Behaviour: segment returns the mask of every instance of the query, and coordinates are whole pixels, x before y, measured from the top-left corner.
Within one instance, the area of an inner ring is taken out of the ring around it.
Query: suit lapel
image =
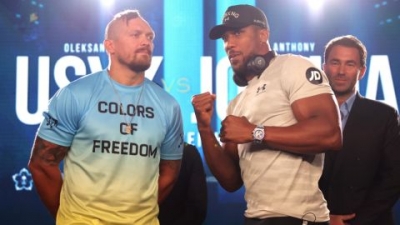
[[[357,93],[352,107],[350,111],[348,119],[345,127],[343,131],[343,148],[339,152],[335,152],[334,162],[334,166],[333,173],[340,172],[341,164],[346,160],[354,157],[347,157],[353,155],[357,155],[359,150],[353,145],[360,141],[364,141],[359,139],[357,135],[359,127],[358,124],[363,122],[363,114],[366,113],[366,109],[363,103],[364,98],[358,93]]]

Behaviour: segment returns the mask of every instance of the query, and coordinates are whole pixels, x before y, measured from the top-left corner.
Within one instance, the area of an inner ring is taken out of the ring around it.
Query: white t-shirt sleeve
[[[328,93],[333,95],[329,82],[324,72],[316,67],[311,61],[304,57],[298,56],[290,56],[284,63],[282,69],[281,84],[284,89],[288,94],[290,100],[290,104],[299,99],[305,98],[313,96],[320,94]]]

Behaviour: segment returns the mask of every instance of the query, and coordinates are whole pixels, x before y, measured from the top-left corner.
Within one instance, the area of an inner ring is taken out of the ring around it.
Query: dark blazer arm
[[[400,128],[398,115],[395,112],[394,115],[389,118],[387,124],[387,132],[382,149],[384,152],[380,171],[377,177],[377,181],[367,195],[367,198],[356,213],[356,217],[353,222],[356,224],[379,224],[380,216],[391,213],[392,208],[400,197]]]
[[[185,214],[173,223],[176,225],[201,225],[206,218],[207,208],[207,188],[206,177],[201,157],[197,149],[193,146],[189,146],[185,154],[191,155],[186,158],[191,158],[192,164],[188,188],[186,205],[185,209]]]

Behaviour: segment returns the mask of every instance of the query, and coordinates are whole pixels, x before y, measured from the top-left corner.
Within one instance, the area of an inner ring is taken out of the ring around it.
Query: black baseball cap
[[[221,38],[224,33],[229,30],[242,28],[251,25],[255,25],[264,28],[269,29],[268,22],[266,16],[263,11],[256,7],[251,5],[244,4],[240,5],[234,5],[229,7],[225,12],[223,19],[223,24],[215,26],[211,29],[209,34],[209,38],[213,40]]]

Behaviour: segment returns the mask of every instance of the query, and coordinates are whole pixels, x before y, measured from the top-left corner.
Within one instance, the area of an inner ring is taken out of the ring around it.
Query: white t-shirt
[[[245,198],[247,203],[246,218],[261,218],[289,216],[312,221],[323,222],[329,220],[329,213],[326,202],[318,186],[318,181],[322,172],[324,154],[302,155],[290,153],[273,149],[265,149],[254,151],[249,151],[256,146],[251,143],[238,145],[242,177],[245,187]],[[307,59],[296,55],[277,55],[260,77],[256,77],[249,81],[248,85],[229,105],[227,115],[244,116],[252,123],[259,125],[285,127],[297,123],[290,106],[296,100],[324,93],[333,94],[328,82],[326,75]]]

